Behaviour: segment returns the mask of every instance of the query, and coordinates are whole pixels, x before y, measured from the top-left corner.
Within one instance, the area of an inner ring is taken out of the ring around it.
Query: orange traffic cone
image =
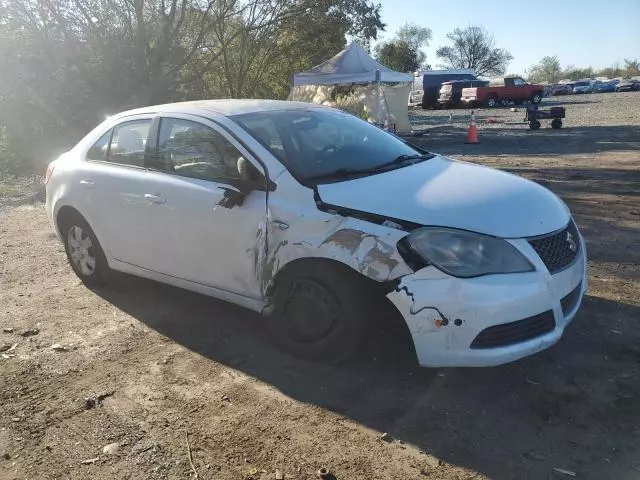
[[[471,118],[467,133],[467,138],[466,143],[471,144],[475,144],[479,143],[476,126],[475,119],[474,111],[472,111],[471,114]]]

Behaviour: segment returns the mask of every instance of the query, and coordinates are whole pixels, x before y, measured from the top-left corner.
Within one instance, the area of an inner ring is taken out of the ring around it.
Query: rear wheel
[[[497,106],[498,105],[498,101],[497,97],[493,96],[492,96],[487,99],[486,104],[488,107],[493,108]]]
[[[76,274],[85,284],[90,286],[99,285],[106,283],[110,270],[103,251],[93,231],[85,220],[78,214],[67,218],[62,222],[61,229],[65,250],[69,263]]]
[[[561,119],[557,118],[555,119],[553,119],[551,123],[551,127],[554,129],[559,129],[562,127],[563,123]]]
[[[329,263],[314,263],[291,268],[283,272],[277,283],[274,297],[273,327],[277,343],[296,356],[331,363],[339,362],[355,355],[361,348],[367,322],[372,322],[371,313],[366,305],[371,305],[371,291],[366,281],[355,272],[346,267]]]
[[[535,104],[539,104],[541,102],[542,98],[542,94],[538,92],[535,92],[531,98],[531,102]]]
[[[529,125],[532,130],[536,130],[540,129],[541,125],[541,123],[537,120],[531,120],[529,123]]]

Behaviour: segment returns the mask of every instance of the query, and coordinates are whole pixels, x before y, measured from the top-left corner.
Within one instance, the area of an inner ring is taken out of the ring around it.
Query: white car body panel
[[[567,207],[550,191],[539,185],[508,173],[474,164],[452,160],[439,156],[430,160],[382,174],[360,178],[338,183],[320,185],[318,189],[320,197],[328,204],[337,205],[430,226],[446,226],[506,238],[518,238],[540,235],[560,229],[567,225],[570,217]]]
[[[406,320],[413,339],[419,364],[425,367],[473,367],[492,366],[514,361],[541,351],[556,343],[579,309],[581,301],[588,287],[585,243],[581,237],[581,252],[574,264],[562,272],[551,275],[526,240],[510,241],[537,266],[534,272],[505,275],[491,275],[468,279],[455,278],[441,272],[434,267],[427,267],[402,279],[397,289],[387,295]],[[480,332],[489,327],[526,319],[552,310],[556,326],[552,331],[536,338],[512,345],[483,349],[470,349],[471,343]],[[580,289],[579,300],[566,316],[563,312],[559,302],[579,285]],[[441,325],[446,318],[448,325]]]
[[[89,134],[69,152],[60,157],[47,187],[47,215],[60,236],[56,219],[62,207],[73,207],[85,217],[103,246],[110,268],[210,295],[266,314],[270,311],[273,288],[278,275],[289,263],[308,258],[320,258],[339,262],[377,282],[396,282],[396,287],[387,296],[407,322],[421,366],[488,366],[512,361],[544,349],[557,341],[581,303],[565,315],[559,302],[580,284],[580,301],[587,288],[586,253],[582,237],[579,258],[564,271],[551,275],[526,238],[565,229],[571,218],[566,205],[552,193],[541,186],[505,172],[439,157],[376,175],[320,185],[314,190],[297,182],[277,158],[226,115],[273,109],[320,109],[325,107],[289,102],[249,101],[204,101],[145,108],[111,117]],[[202,123],[216,129],[277,186],[274,191],[249,191],[242,205],[229,208],[218,205],[226,185],[139,168],[85,160],[87,150],[111,127],[125,120],[158,115],[182,118]],[[430,265],[414,272],[399,253],[396,244],[409,233],[401,222],[456,228],[505,238],[535,266],[535,272],[455,279]],[[526,318],[551,310],[557,327],[543,336],[505,347],[471,350],[470,342],[485,328]],[[369,213],[389,220],[375,223],[348,211]]]

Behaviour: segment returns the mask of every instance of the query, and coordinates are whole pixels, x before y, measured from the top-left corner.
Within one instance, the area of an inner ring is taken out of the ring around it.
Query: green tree
[[[402,72],[414,72],[419,68],[420,64],[417,51],[407,42],[402,40],[391,40],[393,41],[382,42],[376,46],[375,55],[377,60],[384,65],[394,70]]]
[[[562,79],[562,69],[558,57],[545,56],[536,64],[529,68],[526,72],[527,77],[530,82],[543,82],[555,83]]]
[[[565,68],[562,75],[564,79],[578,80],[583,79],[595,77],[595,73],[592,67],[582,68],[578,68],[574,66],[570,65]]]
[[[623,66],[625,76],[629,77],[638,76],[640,75],[640,61],[637,59],[627,60],[629,59],[624,59],[624,68]]]
[[[292,73],[312,66],[333,55],[344,46],[346,34],[368,41],[385,27],[380,18],[380,5],[367,0],[19,0],[0,2],[0,129],[2,133],[4,158],[19,158],[7,155],[6,144],[23,156],[43,162],[67,148],[107,115],[127,108],[188,99],[256,96],[282,98],[288,92]]]
[[[437,57],[441,58],[444,62],[441,67],[454,69],[474,69],[478,76],[494,76],[503,75],[509,63],[514,57],[505,49],[496,48],[493,36],[481,26],[470,26],[464,29],[456,29],[447,35],[452,45],[439,47],[436,52]]]
[[[406,42],[416,53],[419,66],[419,68],[424,68],[428,65],[425,64],[427,57],[422,48],[430,46],[428,45],[432,37],[432,33],[431,29],[425,27],[421,27],[413,23],[405,23],[397,32],[395,38],[398,40]]]

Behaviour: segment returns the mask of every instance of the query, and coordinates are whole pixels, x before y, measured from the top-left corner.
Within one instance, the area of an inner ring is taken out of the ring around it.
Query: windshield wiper
[[[349,167],[341,168],[331,172],[306,177],[305,180],[331,179],[332,178],[336,179],[349,178],[355,175],[363,175],[391,170],[394,166],[399,165],[412,160],[426,160],[434,157],[436,155],[430,154],[423,154],[409,155],[403,154],[390,161],[373,167],[361,169],[357,169]]]
[[[429,159],[435,156],[432,154],[421,154],[409,155],[403,154],[390,161],[371,168],[370,171],[378,171],[385,170],[390,167],[401,164],[411,160],[424,160]]]

